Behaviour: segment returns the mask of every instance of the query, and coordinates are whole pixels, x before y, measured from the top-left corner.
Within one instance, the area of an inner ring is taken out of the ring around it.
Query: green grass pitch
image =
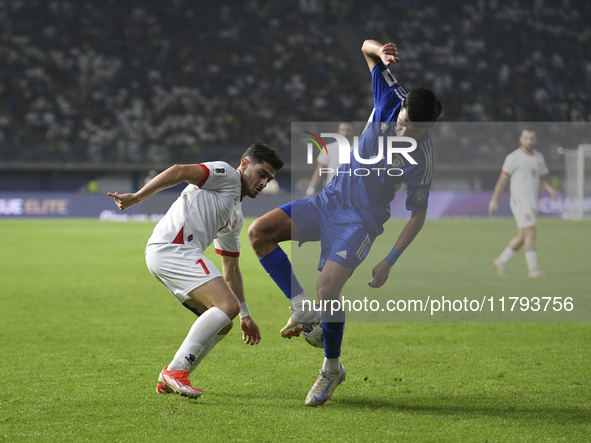
[[[349,375],[325,407],[307,408],[303,402],[315,379],[323,357],[321,350],[308,346],[303,339],[283,340],[278,332],[288,317],[288,303],[259,265],[244,234],[241,262],[249,304],[264,338],[255,348],[242,344],[237,326],[192,375],[193,383],[207,392],[198,401],[154,393],[158,372],[170,361],[194,319],[147,271],[142,251],[153,227],[152,223],[103,223],[93,220],[4,220],[0,220],[0,375],[0,441],[165,441],[275,441],[453,441],[589,441],[591,434],[591,324],[583,322],[446,322],[440,321],[348,322],[341,356]],[[490,263],[516,231],[512,220],[499,218],[430,221],[393,269],[385,291],[399,297],[434,295],[479,297],[483,295],[582,295],[590,297],[589,250],[591,231],[590,223],[543,219],[539,223],[538,248],[540,267],[548,272],[546,279],[528,280],[522,251],[510,264],[508,277],[499,279]],[[392,221],[357,274],[366,286],[347,290],[366,291],[371,268],[391,246],[405,221]],[[317,262],[316,252],[305,255],[312,269]],[[303,285],[311,288],[318,274],[315,270]]]

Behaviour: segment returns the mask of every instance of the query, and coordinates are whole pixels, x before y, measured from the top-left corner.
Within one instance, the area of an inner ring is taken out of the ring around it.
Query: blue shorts
[[[321,270],[327,259],[336,262],[353,270],[357,268],[367,256],[374,241],[363,227],[359,223],[339,217],[339,220],[329,219],[323,210],[317,197],[296,200],[279,207],[289,216],[300,231],[300,245],[306,242],[315,241],[321,241],[321,254],[318,269]]]

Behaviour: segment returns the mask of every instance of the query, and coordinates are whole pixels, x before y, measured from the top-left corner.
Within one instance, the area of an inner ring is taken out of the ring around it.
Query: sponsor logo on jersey
[[[343,251],[339,251],[335,254],[343,258],[344,259],[348,258],[347,257],[347,251],[345,250],[341,250]]]
[[[213,169],[213,176],[219,177],[223,177],[226,176],[226,168],[224,167],[217,167]]]

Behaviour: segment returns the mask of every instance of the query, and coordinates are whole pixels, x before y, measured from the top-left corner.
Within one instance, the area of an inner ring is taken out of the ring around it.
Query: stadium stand
[[[359,50],[362,40],[369,37],[397,43],[404,52],[404,64],[400,80],[408,90],[421,84],[438,92],[444,104],[443,120],[453,122],[590,121],[591,45],[591,3],[579,0],[445,1],[402,0],[397,2],[300,0],[291,2],[252,0],[241,2],[144,1],[0,0],[0,168],[7,173],[23,170],[96,170],[147,171],[156,165],[189,162],[210,157],[231,159],[251,141],[262,140],[285,150],[289,147],[291,121],[365,121],[371,109],[369,86]],[[497,170],[509,147],[491,142],[477,149],[459,144],[437,153],[440,161],[471,166],[493,162]]]

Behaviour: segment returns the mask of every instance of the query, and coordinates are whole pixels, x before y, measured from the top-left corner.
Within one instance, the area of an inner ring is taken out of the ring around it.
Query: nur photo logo
[[[413,138],[400,136],[378,136],[376,149],[371,150],[377,154],[369,158],[363,158],[359,152],[359,136],[353,136],[353,147],[344,135],[329,132],[318,135],[308,131],[301,131],[306,135],[302,135],[307,141],[307,164],[314,164],[314,145],[321,153],[325,151],[327,155],[338,155],[338,164],[351,164],[351,152],[355,161],[362,165],[377,165],[385,159],[387,165],[397,166],[404,165],[404,161],[414,165],[418,164],[410,155],[417,147],[417,142]],[[391,176],[399,176],[403,174],[403,169],[396,167],[388,168],[380,167],[368,168],[364,166],[352,169],[340,170],[336,171],[332,168],[320,168],[319,175],[334,173],[338,174],[343,173],[361,176],[369,175],[373,171],[379,175],[383,172]],[[327,144],[324,139],[331,138],[335,140]]]

